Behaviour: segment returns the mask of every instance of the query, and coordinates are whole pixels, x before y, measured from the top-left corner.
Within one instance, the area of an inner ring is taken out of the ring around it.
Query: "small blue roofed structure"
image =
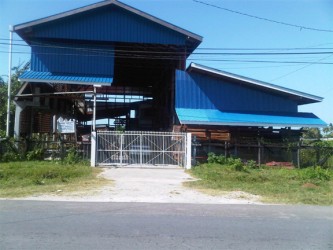
[[[205,125],[250,126],[265,127],[269,126],[290,127],[318,127],[325,126],[327,124],[314,115],[309,113],[302,113],[298,112],[298,105],[318,102],[323,98],[308,94],[271,84],[203,66],[192,63],[185,72],[177,70],[176,74],[176,112],[181,124],[194,125]]]
[[[298,112],[298,106],[322,101],[321,97],[215,69],[192,63],[186,70],[186,60],[202,41],[200,36],[115,0],[107,0],[98,3],[14,26],[14,31],[31,46],[31,69],[21,75],[22,87],[16,97],[16,107],[15,136],[30,136],[34,133],[53,134],[55,118],[60,117],[77,120],[78,135],[91,132],[88,123],[93,118],[93,85],[101,85],[97,90],[96,119],[107,120],[109,129],[117,129],[117,125],[126,130],[175,131],[191,132],[206,151],[214,151],[214,147],[226,147],[239,155],[240,143],[245,143],[246,147],[251,147],[259,141],[272,141],[299,140],[303,127],[325,127],[326,123],[313,114]]]

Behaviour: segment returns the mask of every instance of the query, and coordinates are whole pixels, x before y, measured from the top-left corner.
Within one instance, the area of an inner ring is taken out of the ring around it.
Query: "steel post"
[[[7,116],[6,133],[6,137],[9,137],[10,135],[10,113],[11,95],[11,81],[12,63],[12,48],[13,32],[13,28],[10,24],[9,29],[10,34],[9,43],[9,57],[8,76],[8,86],[7,105]]]

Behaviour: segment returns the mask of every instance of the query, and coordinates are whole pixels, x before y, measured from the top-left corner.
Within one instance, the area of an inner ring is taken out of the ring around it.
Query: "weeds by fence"
[[[53,160],[60,160],[71,159],[72,161],[85,160],[90,160],[90,143],[65,142],[60,140],[56,141],[52,141],[26,140],[15,141],[12,139],[2,139],[0,142],[0,161],[5,162],[11,161],[30,160],[42,160],[46,159]]]
[[[201,163],[206,162],[210,152],[218,155],[223,155],[224,157],[239,158],[244,162],[251,161],[249,160],[256,161],[257,164],[262,164],[278,162],[292,165],[300,168],[312,166],[320,166],[326,168],[333,168],[333,141],[324,141],[316,140],[318,141],[311,140],[313,141],[303,141],[291,143],[268,144],[262,143],[259,145],[241,143],[235,144],[227,143],[229,144],[220,144],[208,145],[200,144],[196,146],[195,150],[192,151],[196,153],[194,156],[197,161]]]
[[[198,159],[202,162],[206,162],[209,153],[213,152],[219,155],[223,155],[226,157],[235,157],[240,158],[245,162],[251,160],[257,162],[260,155],[260,164],[264,164],[268,162],[276,161],[281,162],[290,162],[296,167],[320,166],[326,168],[333,168],[333,141],[309,140],[305,140],[297,143],[287,143],[283,145],[271,145],[267,144],[255,145],[243,145],[239,144],[235,145],[229,144],[227,146],[224,144],[219,147],[215,146],[211,146],[207,147],[203,145],[197,146],[194,145],[196,154],[192,156]],[[24,160],[34,160],[53,159],[62,160],[68,155],[73,158],[73,154],[82,160],[89,160],[91,147],[90,142],[65,141],[58,138],[57,140],[43,140],[37,139],[31,140],[23,139],[19,141],[15,141],[12,139],[0,139],[0,161],[4,162]]]

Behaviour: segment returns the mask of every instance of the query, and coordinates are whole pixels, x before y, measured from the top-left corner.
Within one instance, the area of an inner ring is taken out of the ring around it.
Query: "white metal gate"
[[[118,165],[122,166],[127,165],[152,166],[186,166],[187,154],[191,152],[187,148],[187,133],[156,132],[136,131],[117,132],[111,131],[104,132],[100,131],[96,133],[96,165],[106,166],[111,165]]]

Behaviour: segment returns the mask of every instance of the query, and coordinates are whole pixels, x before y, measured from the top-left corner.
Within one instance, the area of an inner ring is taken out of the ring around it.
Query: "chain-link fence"
[[[303,142],[288,143],[256,143],[248,144],[224,142],[225,143],[205,143],[195,142],[191,145],[195,148],[191,151],[194,153],[193,157],[196,161],[201,163],[207,160],[208,153],[212,152],[218,155],[223,155],[226,157],[233,157],[242,159],[245,162],[249,160],[253,160],[260,164],[290,166],[297,167],[320,166],[327,168],[333,168],[333,145],[322,143],[320,140],[319,143],[313,143]]]

